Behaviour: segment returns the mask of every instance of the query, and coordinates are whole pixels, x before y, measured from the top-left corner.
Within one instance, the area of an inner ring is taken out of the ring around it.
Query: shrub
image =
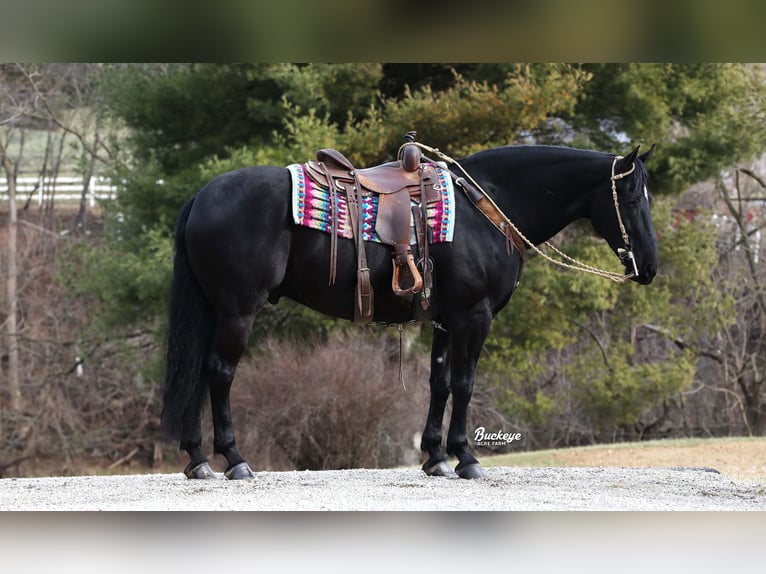
[[[428,405],[428,355],[403,358],[404,388],[399,379],[398,338],[384,335],[361,336],[356,329],[349,334],[340,335],[325,342],[311,344],[272,339],[266,342],[258,353],[241,362],[232,391],[232,406],[239,447],[260,468],[283,469],[328,469],[388,467],[416,463],[420,450],[413,440],[424,426]]]

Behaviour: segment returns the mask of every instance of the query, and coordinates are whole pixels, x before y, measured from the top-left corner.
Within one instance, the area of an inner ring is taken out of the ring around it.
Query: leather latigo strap
[[[320,162],[319,166],[325,173],[329,184],[327,188],[330,207],[331,230],[330,231],[330,266],[328,284],[333,285],[336,279],[337,269],[338,217],[338,205],[337,190],[324,164]]]
[[[357,256],[357,280],[355,293],[354,316],[354,322],[367,323],[372,320],[373,312],[373,292],[364,244],[362,227],[363,217],[363,207],[360,194],[356,192],[359,187],[357,183],[344,186],[348,207],[348,212],[353,234]],[[330,171],[324,162],[317,162],[314,167],[326,177],[328,193],[331,208],[330,271],[329,284],[334,284],[337,271],[337,224],[338,216],[337,181],[330,176]]]
[[[356,300],[354,308],[354,322],[367,323],[371,321],[373,316],[373,293],[363,236],[363,207],[358,179],[356,178],[356,183],[346,189],[349,206],[349,213],[355,240],[357,255],[357,271]]]

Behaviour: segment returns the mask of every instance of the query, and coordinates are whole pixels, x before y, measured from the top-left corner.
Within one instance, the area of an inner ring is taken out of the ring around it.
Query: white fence
[[[86,183],[82,177],[19,177],[16,181],[16,194],[17,202],[26,201],[31,194],[38,205],[42,205],[44,198],[53,196],[54,202],[63,201],[81,201],[83,190],[87,184],[86,196],[90,207],[94,207],[97,200],[113,199],[117,188],[111,182],[109,178],[94,176]],[[0,178],[0,201],[8,201],[8,187],[6,178]]]

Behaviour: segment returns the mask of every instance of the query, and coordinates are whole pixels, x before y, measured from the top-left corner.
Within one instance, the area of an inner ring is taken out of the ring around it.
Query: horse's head
[[[603,237],[625,265],[626,273],[633,275],[632,280],[644,285],[651,283],[657,271],[659,262],[658,249],[651,213],[651,197],[648,187],[648,178],[645,165],[654,150],[654,146],[646,152],[638,156],[639,146],[626,157],[617,157],[612,161],[611,186],[594,195],[590,207],[590,219],[597,233]]]

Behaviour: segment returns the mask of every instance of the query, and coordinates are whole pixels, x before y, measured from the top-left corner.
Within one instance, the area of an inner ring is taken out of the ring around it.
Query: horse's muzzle
[[[631,277],[631,280],[636,282],[642,285],[649,285],[653,280],[653,275],[652,277],[648,276],[640,275],[639,276],[635,276]]]
[[[643,285],[649,285],[653,280],[657,271],[656,265],[649,263],[639,270],[639,274],[631,277],[631,280]],[[626,264],[626,274],[633,273],[633,268],[631,264]]]

